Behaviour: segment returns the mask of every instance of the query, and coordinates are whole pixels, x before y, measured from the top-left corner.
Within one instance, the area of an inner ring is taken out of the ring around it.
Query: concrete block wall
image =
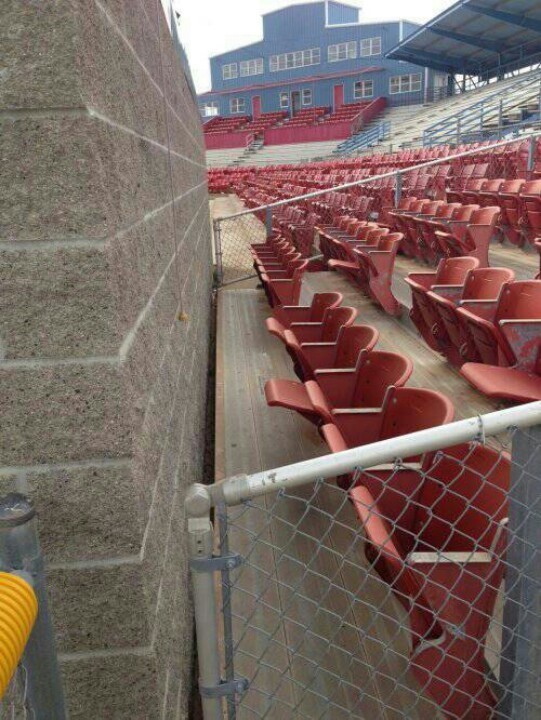
[[[189,696],[192,650],[192,624],[184,540],[183,495],[188,484],[202,479],[211,285],[210,229],[203,142],[197,105],[175,51],[160,0],[2,0],[0,10],[0,492],[15,488],[29,493],[36,502],[48,567],[50,593],[71,720],[185,718]]]

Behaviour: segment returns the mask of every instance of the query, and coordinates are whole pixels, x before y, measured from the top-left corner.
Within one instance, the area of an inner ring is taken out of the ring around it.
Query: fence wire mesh
[[[222,574],[220,627],[223,634],[225,677],[244,677],[250,682],[246,692],[227,702],[227,718],[336,720],[376,718],[440,719],[541,718],[539,663],[541,655],[540,559],[541,535],[541,430],[534,428],[459,446],[415,458],[269,495],[217,514],[221,541],[229,552],[243,556],[240,568]]]
[[[334,162],[295,167],[269,168],[238,168],[222,171],[210,183],[236,194],[242,203],[238,210],[246,209],[246,213],[215,219],[214,224],[214,244],[219,285],[226,285],[254,275],[250,245],[265,242],[271,229],[283,236],[305,257],[317,252],[313,246],[314,228],[320,224],[333,224],[340,216],[377,221],[385,208],[392,208],[401,197],[416,197],[472,205],[480,202],[478,195],[481,183],[487,180],[532,179],[541,166],[541,147],[533,137],[495,145],[482,145],[475,150],[467,149],[467,154],[461,154],[447,146],[425,151],[415,150],[388,155],[376,155],[359,158],[342,158]],[[502,225],[499,229],[500,239],[505,236],[507,225],[514,216],[502,214]],[[359,199],[370,198],[370,207],[359,212]],[[490,204],[499,205],[498,193],[494,191]],[[463,190],[472,189],[473,195],[464,195]],[[488,196],[481,202],[485,206],[489,201]],[[323,193],[313,197],[314,191]]]
[[[0,701],[0,720],[37,720],[37,715],[31,704],[28,694],[28,676],[27,671],[22,662],[18,667],[3,697]]]

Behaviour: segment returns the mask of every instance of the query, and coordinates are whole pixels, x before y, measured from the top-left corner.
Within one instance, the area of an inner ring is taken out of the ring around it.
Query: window
[[[230,113],[245,113],[245,98],[232,98],[230,101]]]
[[[328,46],[328,62],[334,62],[343,61],[349,59],[353,59],[357,58],[357,45],[356,41],[352,41]]]
[[[238,67],[237,63],[230,63],[232,64],[222,65],[222,74],[224,80],[233,79],[238,77]]]
[[[320,47],[306,50],[270,56],[269,67],[271,72],[281,71],[293,68],[320,64],[321,60],[321,54]]]
[[[364,81],[358,81],[354,83],[354,99],[357,100],[373,97],[373,80],[366,80]]]
[[[421,73],[395,76],[390,78],[389,88],[390,94],[395,94],[421,91],[422,87]]]
[[[304,106],[308,106],[312,104],[312,90],[310,89],[303,89],[302,92],[302,105]]]
[[[219,107],[218,102],[212,101],[204,104],[200,106],[200,112],[203,117],[211,117],[219,115]]]
[[[363,57],[378,55],[381,55],[382,50],[382,46],[381,37],[377,37],[375,38],[369,38],[361,40],[360,53],[362,58]]]
[[[284,92],[280,93],[280,107],[283,109],[287,109],[289,106],[289,95],[287,92]]]
[[[264,70],[264,63],[263,58],[259,58],[240,62],[240,76],[243,77],[263,74]]]

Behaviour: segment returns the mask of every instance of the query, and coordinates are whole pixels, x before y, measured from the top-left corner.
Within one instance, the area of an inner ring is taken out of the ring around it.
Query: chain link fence
[[[370,212],[359,219],[377,220],[385,208],[393,209],[403,196],[458,202],[452,191],[461,191],[468,182],[476,180],[532,178],[536,167],[537,139],[541,133],[534,133],[522,138],[479,147],[465,152],[455,152],[448,145],[425,153],[429,161],[421,162],[413,151],[403,151],[397,154],[367,157],[359,164],[358,159],[347,159],[308,168],[301,166],[289,169],[259,168],[252,173],[246,169],[232,171],[231,191],[235,192],[249,209],[214,220],[214,247],[218,286],[231,284],[253,276],[251,244],[264,243],[273,230],[284,236],[305,256],[317,253],[317,235],[314,230],[316,224],[332,222],[333,215],[358,215],[356,208],[360,197],[371,198]],[[462,199],[463,204],[472,204],[473,200],[467,196]]]
[[[221,581],[216,597],[216,617],[198,624],[198,635],[206,634],[214,621],[220,638],[219,671],[222,680],[215,688],[202,684],[206,720],[224,716],[240,720],[256,719],[365,720],[369,718],[440,719],[541,718],[541,686],[539,682],[541,648],[541,425],[541,403],[534,403],[524,429],[506,428],[505,418],[493,432],[483,417],[451,424],[424,433],[390,440],[339,454],[244,478],[234,478],[208,490],[218,505],[219,553],[211,559],[191,561],[194,577],[221,567]],[[455,429],[470,421],[469,441],[456,443]],[[366,462],[352,463],[352,452],[365,453]],[[395,454],[407,447],[413,453],[406,461]],[[199,648],[204,677],[206,655]],[[328,477],[334,461],[337,477]],[[447,443],[441,441],[446,427],[449,433]],[[371,462],[372,457],[392,462]]]

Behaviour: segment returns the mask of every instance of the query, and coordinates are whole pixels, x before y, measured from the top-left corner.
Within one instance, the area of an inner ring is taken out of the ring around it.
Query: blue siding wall
[[[359,20],[359,9],[352,7],[333,1],[328,1],[328,25],[333,25],[351,23],[357,23]]]
[[[432,85],[434,73],[418,66],[387,59],[385,53],[418,27],[408,22],[360,24],[340,26],[358,18],[358,12],[356,8],[333,1],[328,3],[329,25],[325,26],[326,14],[324,1],[288,7],[263,16],[264,40],[211,58],[212,90],[200,96],[200,105],[210,102],[218,103],[220,115],[230,115],[230,98],[244,97],[246,113],[252,113],[252,97],[261,96],[263,113],[280,110],[280,94],[312,89],[312,105],[331,106],[333,101],[333,89],[335,85],[344,84],[345,103],[354,102],[353,87],[356,80],[372,80],[374,85],[373,97],[386,96],[390,102],[422,102],[424,92],[389,95],[389,81],[392,76],[421,72],[422,84]],[[318,64],[270,72],[270,56],[319,47],[321,60]],[[328,46],[356,41],[357,58],[330,62],[328,56]],[[369,38],[381,38],[381,55],[360,57],[360,41]],[[263,58],[263,74],[240,77],[240,62]],[[233,63],[237,64],[237,78],[224,79],[222,67]]]

